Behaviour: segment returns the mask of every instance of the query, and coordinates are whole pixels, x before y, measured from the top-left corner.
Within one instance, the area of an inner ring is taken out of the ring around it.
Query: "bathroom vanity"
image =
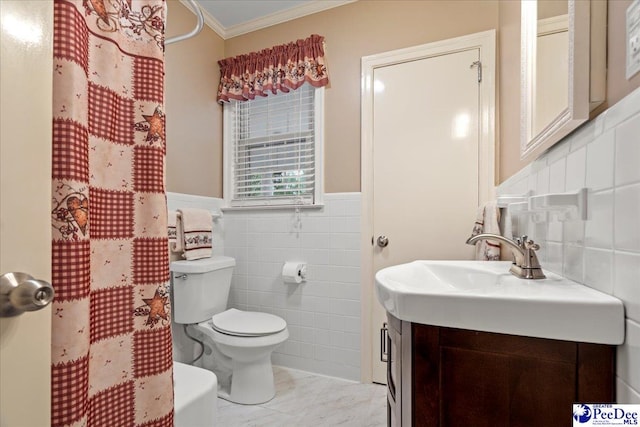
[[[426,325],[402,321],[388,314],[388,426],[472,426],[476,427],[519,426],[551,427],[569,424],[573,402],[614,402],[614,370],[615,346],[508,335]]]
[[[621,300],[549,272],[540,280],[522,279],[508,273],[510,263],[473,261],[416,261],[386,268],[377,272],[375,287],[377,298],[387,312],[387,344],[388,426],[471,426],[478,427],[518,426],[553,427],[571,424],[572,403],[607,403],[615,400],[615,346],[624,341],[624,310]]]

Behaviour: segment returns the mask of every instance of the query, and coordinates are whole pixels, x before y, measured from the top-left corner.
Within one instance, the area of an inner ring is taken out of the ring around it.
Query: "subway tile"
[[[585,246],[608,249],[613,247],[613,214],[614,202],[613,191],[607,191],[594,193],[589,190],[588,197],[588,219],[585,223]]]
[[[302,249],[302,259],[306,261],[309,264],[320,265],[325,266],[329,264],[330,253],[328,249]]]
[[[257,306],[261,305],[260,299],[262,294],[264,294],[260,292],[250,291],[247,294],[248,298],[247,299],[248,304]]]
[[[331,361],[332,359],[332,347],[325,346],[319,345],[315,345],[314,358],[317,360],[327,361]]]
[[[613,252],[609,250],[605,250],[585,248],[584,253],[584,270],[585,272],[584,283],[593,288],[608,294],[613,294],[614,287],[613,284]]]
[[[348,203],[344,200],[338,199],[332,200],[325,200],[326,204],[325,209],[326,215],[330,217],[347,216],[347,207]]]
[[[587,146],[586,187],[594,191],[613,187],[614,177],[614,164],[615,134],[612,130],[602,135]]]
[[[537,174],[532,172],[528,177],[528,184],[527,184],[529,191],[530,191],[534,194],[539,194],[541,193],[537,191]]]
[[[553,221],[548,223],[547,231],[546,240],[553,242],[561,243],[563,238],[563,222],[557,221]]]
[[[549,170],[549,192],[554,193],[561,193],[565,191],[566,162],[566,157],[561,158],[550,165]]]
[[[256,276],[251,275],[247,276],[248,280],[248,289],[255,291],[261,291],[265,292],[270,290],[270,286],[269,282],[265,280],[263,276]]]
[[[330,286],[330,296],[334,298],[339,298],[360,301],[362,292],[360,283],[343,283],[340,282],[336,283],[332,283]]]
[[[303,233],[301,237],[302,249],[329,249],[330,245],[330,237],[329,233]]]
[[[335,314],[349,316],[360,316],[361,308],[360,301],[348,300],[344,300],[338,299],[333,301],[330,307],[330,313]]]
[[[283,343],[281,348],[280,350],[282,353],[294,356],[299,356],[300,354],[300,343],[296,341],[292,340],[288,340]]]
[[[346,349],[336,348],[331,348],[331,360],[335,363],[341,364],[345,364],[351,366],[359,366],[360,362],[360,352],[358,351]]]
[[[617,186],[636,182],[640,181],[640,114],[634,115],[634,117],[620,125],[616,130],[615,143],[615,182]]]
[[[582,245],[584,241],[585,233],[585,221],[579,220],[571,220],[563,222],[563,242],[566,244],[577,244]]]
[[[332,266],[328,265],[313,265],[311,264],[307,266],[307,280],[312,280],[322,282],[329,282],[334,280]]]
[[[640,405],[640,391],[632,389],[626,382],[619,378],[616,378],[616,402],[620,404],[633,404]]]
[[[564,254],[563,275],[571,280],[582,283],[584,278],[583,269],[584,264],[583,260],[584,254],[584,248],[581,246],[565,245],[564,250]]]
[[[628,95],[619,101],[605,112],[605,130],[616,127],[629,118],[639,112],[640,100],[640,89],[636,89]]]
[[[547,158],[547,164],[551,165],[566,158],[570,150],[570,144],[566,139],[557,143],[550,148],[543,156]]]
[[[311,343],[302,342],[304,343],[300,343],[300,357],[308,359],[313,359],[314,355],[314,345]]]
[[[613,294],[624,302],[626,316],[640,324],[640,254],[616,252],[614,256],[614,266],[615,270],[614,279],[614,290]]]
[[[330,227],[331,233],[359,233],[360,229],[360,217],[337,217],[335,218],[331,218]]]
[[[349,233],[330,233],[330,249],[345,249],[356,250],[360,249],[360,233],[353,232]]]
[[[569,136],[567,139],[571,144],[570,151],[574,152],[582,148],[589,143],[595,139],[597,135],[595,134],[596,130],[593,122],[586,122]]]
[[[310,232],[311,233],[325,232],[329,232],[330,228],[331,218],[327,217],[311,217],[307,218],[303,218],[301,226],[301,231],[304,233]]]
[[[544,194],[549,192],[549,185],[550,187],[549,179],[550,181],[549,168],[545,167],[537,172],[536,181],[536,189],[539,194]]]
[[[617,347],[617,376],[619,377],[631,387],[636,390],[640,390],[640,324],[628,319],[626,320],[626,336],[624,344]]]
[[[331,333],[331,346],[342,348],[354,350],[360,350],[360,335],[358,334],[335,331]]]
[[[362,205],[360,193],[358,193],[357,196],[352,199],[347,201],[345,206],[346,212],[348,216],[360,217],[361,213]]]
[[[574,191],[585,187],[586,153],[586,148],[582,147],[576,151],[571,153],[567,156],[566,173],[565,186],[567,191]]]
[[[361,276],[361,272],[359,267],[337,266],[330,266],[329,269],[331,271],[333,280],[337,282],[350,283],[359,283]]]
[[[616,250],[631,251],[640,252],[640,184],[633,185],[615,189],[615,223],[614,228],[615,238],[615,246]]]
[[[546,262],[542,266],[544,270],[548,270],[557,274],[562,275],[563,257],[563,253],[564,247],[561,243],[551,242],[547,242],[546,247]]]

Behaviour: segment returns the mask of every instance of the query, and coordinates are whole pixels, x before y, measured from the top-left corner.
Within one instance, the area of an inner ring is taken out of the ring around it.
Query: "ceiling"
[[[206,24],[222,37],[226,39],[290,20],[356,1],[357,0],[196,0],[202,10]],[[185,0],[180,0],[185,4],[190,8]]]

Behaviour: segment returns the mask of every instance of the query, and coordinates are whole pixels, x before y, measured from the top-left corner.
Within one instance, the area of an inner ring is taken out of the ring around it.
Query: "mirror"
[[[522,42],[521,73],[521,158],[533,160],[588,119],[590,111],[604,101],[606,55],[606,0],[522,0],[521,5],[521,38]]]

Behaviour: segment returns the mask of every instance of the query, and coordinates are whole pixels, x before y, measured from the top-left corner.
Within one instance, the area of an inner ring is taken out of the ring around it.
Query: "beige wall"
[[[499,96],[500,138],[499,153],[499,177],[500,183],[517,172],[528,163],[520,161],[519,142],[520,105],[519,92],[520,35],[520,10],[519,3],[515,1],[501,0],[499,7],[499,55],[500,59]],[[633,0],[608,0],[607,88],[606,101],[591,114],[592,119],[598,114],[616,103],[636,88],[640,87],[640,74],[635,75],[629,82],[625,78],[625,22],[626,10]]]
[[[330,84],[325,94],[325,192],[337,192],[360,191],[360,59],[364,56],[482,31],[497,28],[498,1],[398,1],[360,0],[360,1],[230,39],[225,42],[225,56],[232,56],[284,43],[316,33],[325,36]]]
[[[224,40],[206,25],[201,33],[190,39],[166,46],[165,79],[165,97],[167,144],[167,167],[166,178],[168,191],[206,196],[222,197],[222,107],[216,103],[217,83],[219,79],[219,68],[216,61],[224,57]],[[196,21],[195,15],[176,0],[168,0],[167,37],[190,32],[194,28]]]
[[[519,2],[513,0],[487,1],[399,1],[361,0],[354,3],[291,21],[224,41],[207,27],[195,38],[166,47],[167,169],[167,191],[222,197],[222,109],[215,101],[219,72],[217,60],[306,37],[314,32],[326,37],[328,66],[331,82],[326,94],[325,150],[325,192],[360,191],[360,58],[364,56],[491,29],[498,28],[499,75],[498,82],[498,182],[502,182],[528,163],[520,161],[519,142],[520,106],[520,11]],[[640,75],[635,75],[630,82],[625,79],[625,12],[632,0],[609,0],[608,5],[608,69],[606,102],[594,112],[593,116],[614,104],[640,85]],[[169,36],[190,31],[194,24],[194,15],[176,0],[169,0],[169,8],[167,32]]]

